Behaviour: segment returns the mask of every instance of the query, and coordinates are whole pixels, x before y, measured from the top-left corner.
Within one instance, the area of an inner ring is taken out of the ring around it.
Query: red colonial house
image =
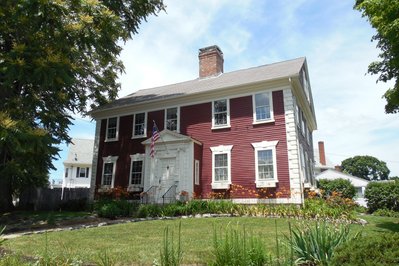
[[[133,193],[145,195],[150,202],[163,202],[177,197],[182,194],[203,199],[218,197],[229,198],[236,202],[245,203],[271,202],[276,203],[303,203],[303,190],[314,185],[313,170],[313,155],[312,132],[317,128],[307,66],[306,58],[300,58],[227,73],[223,73],[223,53],[217,45],[199,49],[199,78],[176,84],[141,90],[92,111],[91,115],[96,121],[95,149],[93,163],[92,188],[97,192],[117,187],[125,188]],[[155,123],[160,137],[153,143],[152,136]]]

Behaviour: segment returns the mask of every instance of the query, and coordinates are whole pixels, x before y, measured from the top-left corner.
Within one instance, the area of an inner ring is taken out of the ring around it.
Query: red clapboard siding
[[[235,197],[248,197],[256,191],[255,184],[255,173],[254,150],[251,143],[263,141],[270,141],[279,140],[276,150],[277,156],[277,171],[279,182],[276,191],[271,190],[271,193],[278,192],[285,194],[289,194],[290,187],[289,183],[288,160],[284,111],[283,95],[282,91],[273,92],[273,102],[275,122],[256,125],[252,125],[253,118],[252,109],[252,96],[247,96],[238,98],[230,99],[230,112],[231,128],[227,129],[211,130],[212,103],[207,103],[181,107],[181,132],[199,141],[203,144],[201,187],[201,193],[202,197],[208,197],[212,191],[211,187],[212,177],[212,154],[210,147],[221,145],[233,145],[231,156],[231,172],[233,184],[242,186],[246,189],[242,189],[237,193],[230,196]]]

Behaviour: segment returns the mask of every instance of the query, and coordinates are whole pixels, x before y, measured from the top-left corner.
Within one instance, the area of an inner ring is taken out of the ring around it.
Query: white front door
[[[169,187],[176,181],[176,158],[174,157],[171,157],[167,158],[160,158],[157,160],[156,171],[156,176],[159,180],[159,183],[161,187]]]

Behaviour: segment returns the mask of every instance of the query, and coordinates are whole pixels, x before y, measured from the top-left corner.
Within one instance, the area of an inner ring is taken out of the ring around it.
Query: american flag
[[[153,159],[155,155],[155,145],[156,139],[157,141],[160,137],[158,129],[155,123],[155,120],[154,123],[152,133],[152,137],[151,146],[150,155]]]

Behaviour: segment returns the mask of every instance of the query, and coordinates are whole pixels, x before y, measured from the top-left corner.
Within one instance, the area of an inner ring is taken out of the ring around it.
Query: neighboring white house
[[[85,187],[89,188],[92,170],[93,148],[94,144],[94,140],[90,139],[72,139],[72,143],[69,145],[68,158],[63,162],[64,168],[63,187],[70,188]]]
[[[357,193],[356,197],[356,201],[359,205],[364,206],[366,207],[367,203],[364,197],[365,189],[369,181],[368,181],[364,179],[347,174],[333,169],[329,169],[324,171],[316,176],[316,180],[326,179],[330,180],[339,179],[344,179],[348,180],[353,184],[356,189]]]

